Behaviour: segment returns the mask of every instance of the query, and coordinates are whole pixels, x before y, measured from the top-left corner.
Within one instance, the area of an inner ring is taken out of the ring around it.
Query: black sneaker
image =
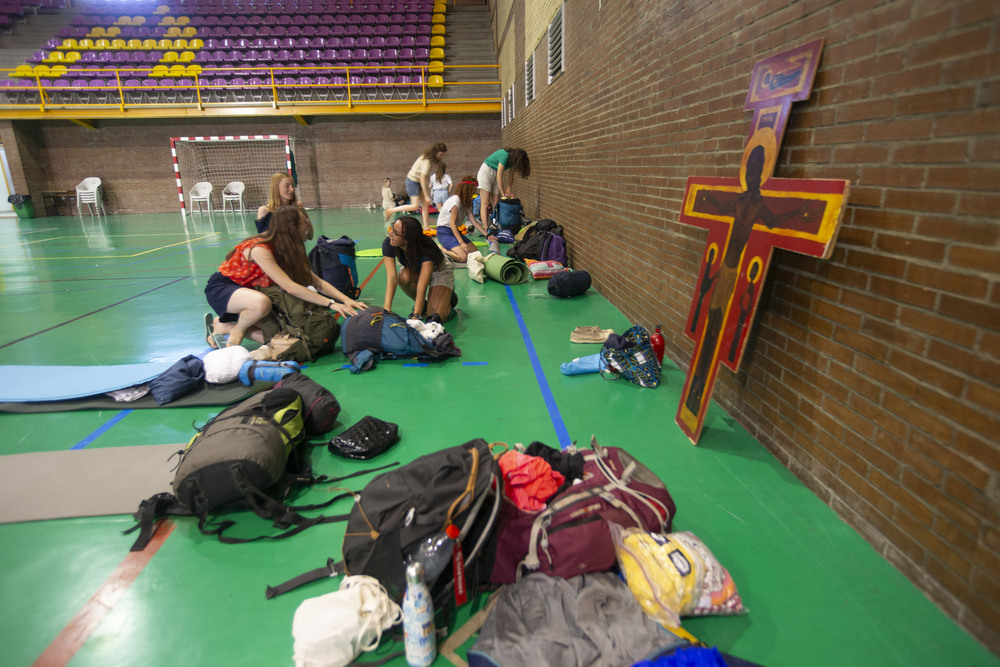
[[[457,295],[458,294],[453,291],[451,296],[450,303],[452,309],[454,309],[457,305],[459,300]]]

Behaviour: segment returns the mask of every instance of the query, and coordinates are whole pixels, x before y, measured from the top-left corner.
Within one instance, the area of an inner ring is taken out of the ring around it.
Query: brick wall
[[[181,124],[171,121],[98,121],[94,130],[66,122],[17,121],[0,124],[0,137],[8,151],[16,192],[30,194],[40,203],[42,190],[71,190],[88,175],[102,178],[109,213],[180,211],[170,149],[170,137],[247,134],[286,134],[293,137],[300,196],[305,205],[327,208],[381,203],[381,188],[385,176],[393,178],[393,190],[402,194],[405,175],[416,158],[431,144],[442,140],[450,147],[446,157],[449,172],[456,181],[464,175],[475,174],[483,159],[499,146],[499,124],[496,115],[431,115],[403,120],[367,116],[354,118],[318,117],[307,127],[290,119],[208,120]],[[249,202],[244,203],[255,208],[264,202]],[[214,184],[218,190],[225,184]]]
[[[566,71],[547,85],[545,39],[536,50],[536,100],[523,105],[524,27],[512,27],[503,48],[514,50],[518,61],[516,119],[503,130],[503,145],[524,147],[532,157],[532,177],[516,187],[527,214],[564,223],[573,264],[592,273],[596,288],[639,324],[664,324],[668,356],[686,370],[694,344],[682,334],[704,248],[704,233],[677,222],[687,176],[736,176],[751,117],[742,107],[755,61],[818,38],[826,40],[812,97],[794,106],[776,172],[777,177],[850,179],[851,197],[836,249],[830,261],[776,252],[740,373],[721,370],[713,397],[927,595],[995,652],[1000,652],[1000,260],[1000,56],[1000,5],[989,0],[853,2],[792,1],[684,3],[577,0],[565,3]],[[511,8],[514,22],[524,15],[523,0]]]

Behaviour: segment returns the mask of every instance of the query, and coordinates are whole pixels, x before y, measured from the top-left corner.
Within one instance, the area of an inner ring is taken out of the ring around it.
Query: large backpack
[[[521,511],[509,498],[504,497],[497,532],[497,551],[491,581],[498,584],[516,582],[522,575],[535,571],[568,579],[579,574],[611,570],[616,561],[615,548],[606,519],[627,527],[636,526],[654,533],[669,533],[676,507],[663,482],[647,468],[624,450],[616,447],[601,447],[593,437],[590,450],[580,450],[584,457],[583,477],[580,482],[568,485],[549,500],[543,510],[536,512]]]
[[[399,315],[378,307],[371,307],[345,320],[342,333],[341,348],[352,363],[350,370],[354,373],[373,369],[378,359],[416,359],[424,361],[439,361],[451,356],[460,356],[461,352],[455,345],[450,334],[442,333],[435,340],[433,344],[429,343]]]
[[[375,477],[357,495],[346,526],[341,562],[328,561],[326,566],[308,572],[266,591],[269,599],[307,583],[345,572],[349,575],[369,575],[379,580],[393,599],[401,601],[406,589],[405,570],[407,557],[425,540],[453,526],[459,532],[456,541],[461,545],[462,563],[443,568],[436,580],[427,581],[438,608],[458,586],[460,590],[468,582],[486,582],[492,568],[493,538],[500,511],[503,481],[489,445],[483,439],[476,439],[459,446],[447,448],[418,458],[410,463]],[[455,580],[456,573],[462,577],[461,583]]]
[[[266,342],[281,332],[290,335],[299,341],[277,356],[276,360],[281,361],[289,360],[300,362],[313,361],[319,356],[335,350],[341,327],[333,315],[326,308],[302,300],[274,285],[266,288],[257,288],[272,300],[272,312],[255,325],[261,329]]]
[[[359,286],[358,273],[356,263],[356,243],[349,237],[345,235],[336,240],[332,240],[325,236],[320,236],[317,240],[315,247],[309,252],[309,260],[314,273],[338,289],[346,296],[355,300],[360,294],[361,290]]]
[[[139,529],[140,533],[131,550],[142,550],[151,538],[155,519],[164,515],[197,516],[202,534],[216,535],[221,542],[232,543],[289,537],[313,525],[344,519],[341,517],[302,517],[297,511],[321,508],[348,494],[344,494],[319,505],[294,507],[286,503],[292,489],[328,479],[313,477],[307,447],[301,446],[307,434],[301,395],[291,388],[283,387],[265,391],[223,411],[204,426],[191,440],[183,451],[172,486],[174,494],[160,493],[142,502],[135,515],[138,524],[128,531]],[[213,525],[209,516],[248,509],[285,531],[277,535],[264,535],[252,538],[229,538],[222,534],[235,523],[229,519]]]
[[[546,247],[552,243],[551,236],[558,236],[562,240],[563,228],[552,220],[543,219],[528,227],[522,239],[506,251],[509,257],[521,259],[553,259],[565,265],[565,245],[563,241],[561,257],[542,257]],[[557,254],[554,246],[550,253]]]

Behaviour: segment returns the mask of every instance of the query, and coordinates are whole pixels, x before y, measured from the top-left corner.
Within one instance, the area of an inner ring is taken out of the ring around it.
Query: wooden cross
[[[809,98],[823,42],[819,40],[755,63],[745,108],[755,112],[738,178],[688,178],[680,221],[708,230],[708,238],[685,331],[696,343],[675,421],[694,444],[698,443],[720,362],[736,372],[742,360],[745,340],[755,318],[759,294],[775,247],[826,259],[831,254],[848,195],[849,181],[782,179],[772,177],[792,102]]]

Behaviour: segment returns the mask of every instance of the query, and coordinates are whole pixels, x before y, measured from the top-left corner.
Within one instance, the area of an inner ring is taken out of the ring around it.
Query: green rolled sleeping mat
[[[527,282],[530,274],[526,264],[519,260],[503,256],[492,252],[486,259],[484,271],[487,276],[492,279],[508,285]]]

